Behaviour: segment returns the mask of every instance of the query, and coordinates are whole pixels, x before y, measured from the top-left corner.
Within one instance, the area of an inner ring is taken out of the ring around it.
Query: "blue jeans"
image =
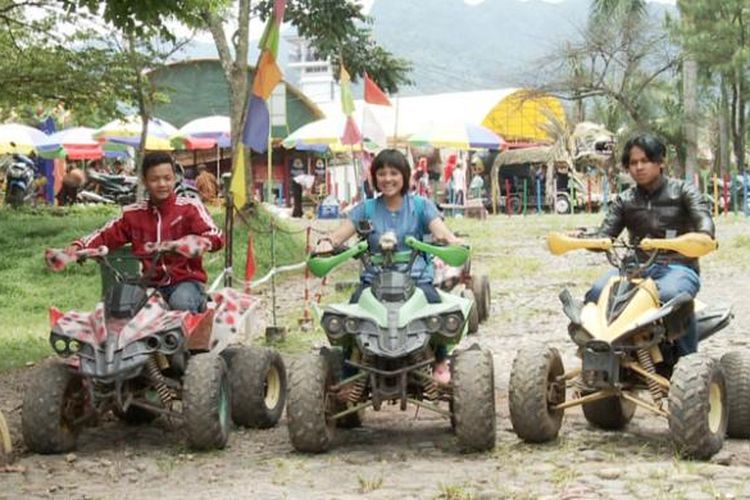
[[[179,283],[159,288],[159,291],[167,301],[171,309],[176,310],[185,310],[195,313],[202,312],[205,308],[205,297],[202,283],[197,281],[184,281]]]
[[[654,263],[644,272],[644,278],[649,277],[655,281],[662,304],[667,302],[683,292],[695,298],[701,286],[699,275],[692,269],[686,266],[678,264],[667,264]],[[697,352],[698,342],[697,321],[692,314],[686,334],[677,340],[678,354],[682,356]],[[597,302],[604,287],[611,277],[618,275],[618,271],[613,269],[601,276],[586,294],[585,302]]]

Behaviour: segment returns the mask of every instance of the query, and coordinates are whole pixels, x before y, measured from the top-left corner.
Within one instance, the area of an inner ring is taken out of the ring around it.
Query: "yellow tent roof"
[[[535,94],[523,89],[519,89],[498,102],[487,114],[481,125],[490,128],[507,140],[519,140],[532,142],[549,140],[548,134],[544,130],[544,126],[548,121],[550,114],[556,117],[561,123],[565,123],[565,115],[562,105],[558,99],[544,95]]]

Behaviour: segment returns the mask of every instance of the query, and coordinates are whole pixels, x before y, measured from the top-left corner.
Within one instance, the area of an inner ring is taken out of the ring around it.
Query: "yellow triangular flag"
[[[241,208],[245,206],[247,202],[245,174],[244,145],[240,145],[234,164],[230,188],[232,194],[234,199],[234,205],[239,208]]]

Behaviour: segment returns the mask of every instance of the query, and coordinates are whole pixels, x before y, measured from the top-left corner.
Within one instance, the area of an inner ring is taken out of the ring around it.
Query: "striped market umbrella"
[[[231,122],[229,116],[217,115],[194,119],[182,126],[172,137],[172,143],[175,147],[187,149],[199,149],[207,147],[220,147],[225,148],[231,146]]]
[[[9,123],[0,125],[0,154],[9,154],[18,153],[27,154],[36,150],[38,145],[46,139],[47,135],[35,128],[20,124]]]
[[[298,129],[285,138],[282,142],[282,146],[288,149],[297,149],[301,151],[312,151],[323,152],[329,150],[332,152],[348,152],[352,150],[357,151],[361,150],[359,143],[353,146],[345,145],[341,142],[341,138],[344,132],[346,121],[346,116],[341,116],[321,119],[307,124]],[[365,141],[365,149],[369,149],[370,145]]]
[[[140,141],[142,130],[142,122],[140,116],[132,115],[123,119],[113,121],[106,124],[95,132],[94,137],[97,140],[123,144],[134,147],[138,147]],[[176,134],[177,130],[174,126],[163,120],[157,118],[153,118],[149,120],[145,149],[150,150],[172,150],[173,147],[170,141],[171,137]]]
[[[86,159],[101,159],[104,155],[104,151],[101,144],[92,137],[96,129],[85,127],[73,127],[55,133],[47,137],[43,142],[38,145],[38,149],[39,155],[45,158],[68,158],[73,160]]]
[[[507,143],[498,135],[488,128],[478,125],[459,123],[448,123],[446,124],[434,124],[427,126],[421,131],[409,136],[408,143],[413,146],[430,146],[438,148],[451,148],[464,150],[473,149],[503,149]]]

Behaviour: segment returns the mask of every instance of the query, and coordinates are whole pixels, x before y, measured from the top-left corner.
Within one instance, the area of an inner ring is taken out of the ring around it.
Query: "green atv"
[[[361,241],[352,247],[325,254],[312,254],[307,263],[314,276],[322,277],[349,258],[359,258],[375,277],[371,286],[363,290],[357,302],[331,305],[315,312],[332,346],[315,355],[300,359],[291,370],[287,406],[289,434],[293,446],[299,451],[316,453],[327,451],[333,439],[335,427],[360,427],[364,409],[371,407],[378,412],[384,403],[399,404],[402,412],[411,404],[449,417],[461,448],[470,451],[482,451],[494,448],[496,429],[493,366],[492,354],[475,344],[466,350],[454,351],[450,357],[451,381],[446,384],[435,383],[432,375],[436,350],[450,348],[459,342],[468,329],[467,318],[474,304],[472,300],[438,290],[441,303],[431,303],[409,274],[418,255],[436,256],[452,266],[460,266],[469,256],[468,248],[461,246],[436,246],[407,237],[404,243],[412,250],[396,252],[396,236],[388,232],[380,238],[377,250],[370,248],[366,238],[372,228],[365,224],[358,231]]]

